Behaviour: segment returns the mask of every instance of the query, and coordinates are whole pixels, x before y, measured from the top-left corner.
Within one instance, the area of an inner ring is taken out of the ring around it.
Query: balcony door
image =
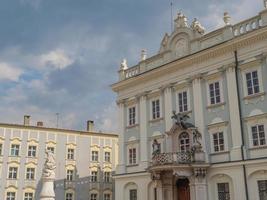
[[[178,196],[177,200],[190,200],[190,192],[189,181],[186,177],[185,179],[178,179],[176,183],[177,189],[177,198]]]
[[[179,136],[179,142],[180,152],[186,152],[190,151],[190,138],[188,133],[186,132],[182,132]]]

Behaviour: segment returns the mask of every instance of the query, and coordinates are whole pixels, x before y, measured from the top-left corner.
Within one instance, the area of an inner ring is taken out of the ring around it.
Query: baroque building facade
[[[141,60],[137,65],[128,68],[126,60],[122,62],[119,72],[119,81],[112,85],[112,89],[118,94],[117,101],[119,117],[119,162],[115,177],[115,200],[247,200],[267,200],[267,99],[266,95],[267,87],[267,11],[265,7],[258,15],[236,24],[232,25],[228,13],[224,13],[223,19],[226,26],[205,34],[203,26],[195,19],[190,26],[186,17],[180,12],[175,20],[175,29],[170,35],[166,33],[161,43],[158,55],[146,58],[146,51],[142,51]]]
[[[68,130],[66,129],[44,127],[42,122],[37,122],[36,126],[30,125],[30,116],[24,116],[24,125],[0,123],[0,199],[7,200],[39,200],[40,191],[42,187],[41,177],[44,164],[46,158],[45,154],[47,150],[54,154],[56,162],[56,179],[54,183],[55,194],[57,200],[82,200],[86,199],[93,200],[110,200],[114,199],[114,182],[112,176],[118,161],[117,153],[118,149],[117,144],[118,136],[114,134],[95,132],[93,129],[93,121],[87,121],[87,131]]]

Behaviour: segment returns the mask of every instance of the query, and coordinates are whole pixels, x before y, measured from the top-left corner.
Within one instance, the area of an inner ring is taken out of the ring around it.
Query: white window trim
[[[242,75],[243,89],[244,97],[248,97],[251,96],[256,95],[255,93],[250,95],[248,95],[247,86],[246,73],[250,73],[254,71],[257,71],[259,84],[259,93],[256,94],[260,94],[260,93],[264,92],[264,89],[262,79],[262,71],[261,66],[260,64],[256,64],[256,66],[249,67],[242,70]]]
[[[137,104],[133,104],[135,105],[131,105],[127,106],[127,126],[129,127],[138,125],[138,108]],[[129,109],[133,107],[135,107],[135,124],[130,125],[129,122]]]
[[[230,151],[229,150],[228,139],[227,135],[228,131],[228,126],[223,122],[217,125],[212,125],[212,127],[208,130],[210,137],[210,148],[212,149],[210,149],[212,154],[218,154],[226,152]],[[213,138],[213,134],[218,133],[221,132],[223,133],[224,143],[224,151],[217,151],[219,152],[214,151],[214,145]]]
[[[131,143],[133,144],[128,144],[127,147],[127,165],[130,166],[134,166],[139,164],[139,144],[137,143]],[[129,150],[129,149],[133,149],[134,147],[136,150],[136,163],[133,163],[135,164],[130,163]]]
[[[157,120],[161,118],[162,118],[163,114],[162,109],[163,108],[162,103],[162,96],[156,96],[158,97],[154,97],[149,100],[150,109],[148,110],[150,110],[149,114],[150,112],[150,118],[149,116],[150,121]],[[152,102],[157,100],[158,100],[159,100],[160,111],[160,115],[159,118],[157,118],[153,119],[153,107]]]
[[[191,110],[191,106],[190,93],[190,89],[189,87],[187,88],[182,88],[176,91],[175,95],[177,96],[175,97],[176,103],[176,110],[178,114],[179,112],[179,99],[178,94],[183,92],[187,92],[187,102],[188,110],[183,112],[187,113],[185,112],[190,112]]]
[[[207,103],[208,105],[206,106],[212,106],[221,104],[225,103],[224,98],[223,82],[223,78],[221,77],[215,77],[217,78],[207,80],[206,83],[207,99]],[[209,85],[215,83],[215,82],[219,82],[220,94],[220,98],[221,102],[213,104],[211,104],[211,99],[210,94]]]

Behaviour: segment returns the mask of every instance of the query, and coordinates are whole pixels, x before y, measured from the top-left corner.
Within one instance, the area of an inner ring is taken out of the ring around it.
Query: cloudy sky
[[[32,123],[39,121],[44,121],[45,125],[52,127],[56,126],[56,113],[59,113],[59,126],[63,128],[84,129],[86,120],[91,119],[95,121],[97,130],[106,131],[116,131],[116,117],[115,95],[111,90],[110,85],[118,80],[117,72],[121,59],[126,57],[130,66],[137,63],[140,57],[140,50],[146,48],[150,57],[158,51],[160,42],[165,32],[170,32],[170,0],[11,0],[0,0],[0,121],[8,123],[22,123],[24,114],[32,115]],[[224,11],[229,11],[233,23],[255,15],[263,8],[263,0],[173,0],[173,10],[174,14],[181,10],[191,22],[196,16],[208,31],[222,25],[222,16]]]

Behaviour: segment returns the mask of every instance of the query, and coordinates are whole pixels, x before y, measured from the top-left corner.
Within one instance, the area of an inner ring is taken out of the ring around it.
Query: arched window
[[[185,132],[184,132],[180,134],[179,138],[180,150],[181,152],[185,152],[190,150],[190,141],[189,134]]]

